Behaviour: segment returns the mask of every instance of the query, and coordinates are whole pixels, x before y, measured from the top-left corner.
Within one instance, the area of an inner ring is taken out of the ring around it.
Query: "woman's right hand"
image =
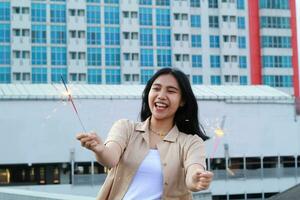
[[[100,153],[104,150],[105,146],[100,137],[94,132],[90,133],[81,133],[77,134],[76,139],[80,141],[82,146],[96,153]]]

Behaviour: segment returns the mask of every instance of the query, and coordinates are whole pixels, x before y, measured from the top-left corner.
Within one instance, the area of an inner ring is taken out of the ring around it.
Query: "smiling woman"
[[[204,190],[208,188],[212,179],[213,173],[206,171],[204,141],[208,139],[200,125],[198,119],[198,107],[196,99],[188,79],[184,73],[176,69],[164,68],[155,73],[152,78],[148,81],[143,93],[141,113],[141,122],[132,122],[128,120],[120,120],[115,123],[109,132],[108,137],[104,143],[95,133],[84,133],[78,134],[77,138],[84,147],[93,151],[99,163],[111,169],[97,199],[100,200],[121,199],[125,200],[140,199],[156,200],[159,199],[174,199],[188,200],[192,199],[191,191],[197,191]]]

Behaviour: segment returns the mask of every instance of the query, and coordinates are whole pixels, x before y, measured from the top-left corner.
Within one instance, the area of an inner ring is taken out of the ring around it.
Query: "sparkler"
[[[224,135],[224,131],[223,130],[225,122],[226,116],[223,116],[222,123],[221,121],[221,126],[216,128],[215,128],[214,132],[216,136],[215,135],[215,140],[213,150],[209,157],[209,158],[213,159],[217,150],[218,147],[221,139]]]
[[[68,96],[68,99],[71,103],[73,108],[80,123],[82,128],[86,134],[86,132],[87,132],[84,125],[83,124],[83,123],[79,115],[78,111],[72,98],[71,93],[68,89],[66,84],[61,74],[61,79],[63,83],[66,90],[66,94],[64,95]]]

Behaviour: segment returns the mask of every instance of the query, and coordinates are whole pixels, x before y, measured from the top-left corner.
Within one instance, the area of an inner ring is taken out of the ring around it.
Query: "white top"
[[[139,167],[130,185],[128,190],[123,199],[124,200],[160,200],[162,195],[163,189],[163,177],[160,159],[160,156],[158,150],[154,149],[150,149],[149,153],[147,155]]]

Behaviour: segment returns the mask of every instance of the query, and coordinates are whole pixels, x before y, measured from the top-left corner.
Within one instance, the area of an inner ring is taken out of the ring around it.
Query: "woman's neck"
[[[158,132],[165,135],[166,134],[171,130],[174,124],[173,121],[173,119],[170,119],[158,120],[153,117],[151,117],[150,122],[150,127],[149,127],[152,131],[157,132]]]

